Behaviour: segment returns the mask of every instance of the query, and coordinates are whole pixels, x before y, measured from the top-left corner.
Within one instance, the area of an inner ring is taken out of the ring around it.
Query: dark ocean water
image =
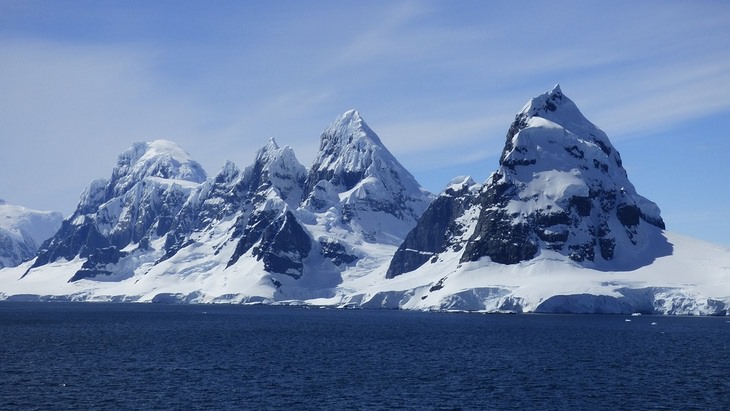
[[[144,305],[140,304],[0,303],[0,409],[418,409],[730,409],[730,318],[640,317],[589,315],[494,315],[311,309],[285,307]]]

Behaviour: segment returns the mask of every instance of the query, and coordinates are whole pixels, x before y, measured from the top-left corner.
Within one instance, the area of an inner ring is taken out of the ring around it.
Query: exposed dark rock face
[[[469,190],[474,186],[473,180],[467,179],[460,186],[447,188],[444,193],[435,199],[422,215],[418,225],[411,231],[395,253],[387,271],[386,278],[391,278],[418,268],[436,255],[451,248],[457,251],[461,249],[462,243],[458,240],[464,233],[464,224],[457,221],[474,202]]]
[[[303,261],[309,253],[312,246],[310,237],[298,222],[291,212],[288,211],[266,227],[262,234],[260,244],[253,248],[252,253],[258,260],[263,260],[265,268],[268,272],[285,274],[297,279],[303,275]]]
[[[93,278],[99,275],[109,275],[114,274],[106,268],[110,264],[116,264],[123,257],[128,254],[124,252],[120,252],[114,245],[109,247],[96,249],[94,253],[88,256],[87,260],[82,266],[82,268],[73,275],[69,281],[72,282],[86,278]]]
[[[249,218],[239,217],[239,221],[232,237],[235,238],[240,238],[237,245],[234,253],[230,259],[227,265],[229,267],[235,264],[241,256],[248,252],[255,244],[261,240],[264,234],[275,221],[278,214],[276,211],[263,211],[253,215]],[[245,220],[245,226],[243,222]]]
[[[482,211],[477,221],[475,230],[466,245],[460,261],[476,261],[485,256],[489,256],[493,261],[505,264],[512,264],[533,258],[538,250],[534,235],[528,223],[514,223],[510,215],[505,211],[505,207],[517,194],[514,186],[496,179],[502,176],[496,173],[478,199],[481,206]]]
[[[484,256],[488,256],[495,262],[503,264],[513,264],[534,258],[538,250],[538,244],[533,238],[533,233],[529,225],[525,224],[511,225],[503,214],[498,213],[488,213],[480,219],[475,232],[479,237],[473,237],[472,241],[468,242],[460,261],[476,261]]]
[[[322,255],[326,258],[330,259],[336,266],[340,266],[353,263],[359,259],[356,255],[349,254],[346,248],[338,241],[331,239],[321,239],[319,242],[320,244]]]
[[[301,261],[295,261],[290,268],[282,260],[285,251],[274,249],[284,243],[279,237],[289,231],[292,235],[301,233],[301,227],[297,230],[291,226],[298,223],[289,219],[294,215],[287,209],[299,203],[306,172],[289,147],[280,148],[272,138],[265,147],[258,151],[253,164],[241,171],[232,163],[227,163],[217,175],[203,184],[193,192],[177,216],[174,227],[167,236],[165,246],[166,252],[161,261],[170,258],[182,249],[209,237],[206,233],[211,231],[222,221],[234,219],[235,223],[226,242],[236,241],[236,247],[226,266],[230,267],[237,263],[242,256],[254,248],[253,255],[264,262],[266,270],[272,272],[290,273],[296,268],[296,276],[301,276]],[[297,251],[306,256],[309,251],[303,252],[300,248],[308,244],[299,237],[291,237],[298,240]],[[299,258],[292,255],[294,261]]]
[[[40,249],[36,260],[31,269],[35,267],[41,266],[57,260],[63,258],[70,261],[77,255],[82,258],[89,257],[94,251],[106,248],[111,246],[110,240],[101,234],[94,225],[90,224],[74,225],[67,220],[63,222],[57,234],[46,242]]]

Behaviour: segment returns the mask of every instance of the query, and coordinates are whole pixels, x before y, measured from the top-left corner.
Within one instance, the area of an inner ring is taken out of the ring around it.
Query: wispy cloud
[[[359,22],[355,20],[354,35],[337,54],[329,68],[363,64],[384,58],[389,58],[401,56],[406,53],[410,56],[417,55],[422,47],[410,23],[427,13],[424,3],[410,2],[395,3],[385,11],[379,14],[382,18],[370,20],[366,22]]]
[[[611,86],[607,92],[603,93],[604,101],[596,101],[595,97],[587,99],[596,120],[604,124],[603,128],[619,139],[626,137],[636,138],[646,133],[661,130],[667,130],[680,123],[712,115],[721,112],[730,112],[730,95],[723,85],[730,84],[730,61],[693,67],[675,67],[670,70],[657,71],[650,68],[645,74],[623,82],[617,81],[603,83]]]
[[[457,2],[386,1],[300,2],[245,2],[199,7],[193,2],[171,9],[167,3],[100,4],[95,8],[73,4],[39,6],[25,2],[0,4],[0,174],[0,194],[13,202],[12,193],[25,196],[14,201],[38,208],[70,208],[89,179],[108,175],[117,154],[135,141],[163,137],[178,141],[213,174],[226,158],[244,167],[269,136],[294,147],[301,162],[307,165],[314,156],[320,132],[340,113],[356,107],[395,155],[421,179],[434,178],[438,187],[455,174],[485,175],[494,168],[511,120],[526,101],[559,83],[586,115],[614,139],[639,139],[713,114],[730,112],[730,5],[723,2],[591,2],[526,0],[520,3],[471,1]],[[67,194],[44,195],[51,187],[66,187]]]
[[[383,124],[378,127],[378,133],[381,138],[390,148],[394,153],[413,154],[419,154],[429,151],[439,151],[445,148],[457,146],[462,144],[471,145],[480,145],[485,144],[490,140],[500,140],[499,143],[503,143],[503,136],[498,138],[499,133],[504,131],[509,124],[504,125],[504,119],[499,116],[491,116],[486,113],[473,118],[443,119],[438,120],[432,119],[414,119],[410,121],[387,124]]]

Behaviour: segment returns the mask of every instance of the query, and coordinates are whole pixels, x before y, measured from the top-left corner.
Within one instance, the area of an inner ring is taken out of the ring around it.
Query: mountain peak
[[[578,262],[614,261],[613,267],[625,267],[637,261],[656,229],[665,229],[658,206],[637,193],[622,165],[621,157],[604,132],[587,120],[572,101],[556,85],[553,90],[530,100],[516,117],[508,133],[499,168],[490,180],[488,188],[499,193],[485,209],[489,216],[481,219],[486,222],[476,230],[487,238],[487,232],[495,228],[494,221],[501,221],[500,230],[514,232],[507,243],[520,244],[519,248],[508,252],[498,247],[502,239],[494,240],[490,245],[486,241],[475,241],[467,247],[466,258],[472,260],[488,254],[496,261],[513,263],[533,257],[540,248],[563,252]]]
[[[281,154],[282,149],[279,146],[273,137],[270,137],[265,145],[258,150],[256,156],[256,162],[260,162],[264,164],[268,164]]]
[[[297,159],[293,150],[290,146],[286,145],[282,147],[278,145],[275,139],[272,137],[268,139],[266,144],[257,151],[256,159],[255,162],[260,163],[262,167],[267,168],[272,167],[272,163],[277,163],[281,167],[290,168],[289,166],[297,168],[297,169],[302,167]]]
[[[620,180],[626,180],[626,173],[622,166],[622,159],[604,132],[584,117],[574,102],[562,93],[557,84],[552,90],[531,99],[516,116],[508,132],[500,164],[514,171],[516,166],[529,166],[531,170],[536,161],[540,163],[536,166],[546,169],[569,169],[576,166],[575,161],[585,163],[592,168],[597,168],[613,177],[614,184]],[[539,160],[539,157],[550,157],[552,161]]]
[[[371,140],[378,145],[382,144],[379,138],[371,128],[365,122],[357,110],[352,109],[347,111],[335,119],[335,121],[328,126],[323,133],[321,137],[320,150],[326,150],[328,146],[349,144],[356,140],[365,139]]]
[[[522,109],[520,114],[529,117],[539,116],[540,117],[550,117],[550,113],[567,110],[573,112],[577,112],[582,117],[575,104],[563,94],[559,84],[556,84],[551,91],[546,92],[538,96],[531,99]]]
[[[363,122],[363,120],[358,110],[356,109],[350,109],[346,111],[341,115],[340,115],[336,121],[341,120],[339,121],[346,122],[359,123]]]
[[[431,200],[431,195],[421,188],[417,181],[397,160],[365,122],[357,110],[350,110],[339,116],[321,135],[320,150],[309,171],[304,188],[303,205],[318,212],[334,208],[342,211],[342,221],[369,239],[380,238],[384,241],[400,241],[415,223],[416,219]]]
[[[353,108],[346,111],[341,115],[341,117],[346,118],[351,118],[355,120],[361,120],[361,118],[360,114],[358,110]]]
[[[547,120],[558,125],[568,131],[574,134],[591,136],[593,140],[600,140],[596,144],[603,144],[609,147],[611,143],[605,133],[596,126],[585,117],[574,102],[563,93],[559,85],[557,83],[552,90],[531,99],[522,109],[517,115],[510,131],[512,135],[521,129],[526,127],[529,119],[537,117]]]
[[[161,158],[170,159],[166,161],[172,161],[179,164],[194,163],[189,154],[182,149],[177,143],[167,140],[158,139],[150,142],[136,142],[128,149],[119,155],[117,163],[117,168],[122,172],[140,168],[157,162]]]
[[[270,183],[278,192],[279,196],[295,209],[301,198],[301,187],[306,177],[306,169],[297,159],[293,149],[289,146],[279,147],[274,138],[269,138],[266,144],[258,150],[254,164],[246,168],[244,175],[253,190],[261,185]]]
[[[176,143],[166,140],[156,140],[149,142],[138,142],[118,156],[117,164],[112,173],[112,183],[117,185],[117,192],[123,192],[130,186],[147,177],[154,177],[175,180],[182,180],[200,184],[208,177],[201,165],[195,161]]]
[[[276,141],[274,137],[270,137],[267,142],[266,145],[261,149],[264,150],[269,151],[278,150],[279,146]]]
[[[162,139],[158,139],[150,142],[136,143],[133,145],[144,149],[144,153],[139,160],[140,161],[153,157],[162,155],[166,155],[171,157],[182,163],[183,162],[187,162],[192,160],[188,153],[184,150],[176,143],[172,141]]]
[[[383,164],[383,167],[401,170],[406,184],[417,186],[414,179],[397,161],[383,144],[377,135],[365,122],[357,110],[352,109],[339,116],[325,129],[320,138],[320,150],[311,167],[305,191],[308,195],[319,181],[326,180],[342,191],[350,190],[363,179],[378,172],[376,167],[372,167],[373,163]]]

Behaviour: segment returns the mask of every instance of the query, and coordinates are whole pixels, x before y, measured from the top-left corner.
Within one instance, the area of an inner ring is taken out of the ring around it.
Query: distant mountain
[[[63,219],[61,213],[57,212],[32,210],[21,206],[11,205],[0,199],[0,268],[9,267],[14,267],[34,257],[43,241],[51,237],[60,226]]]

